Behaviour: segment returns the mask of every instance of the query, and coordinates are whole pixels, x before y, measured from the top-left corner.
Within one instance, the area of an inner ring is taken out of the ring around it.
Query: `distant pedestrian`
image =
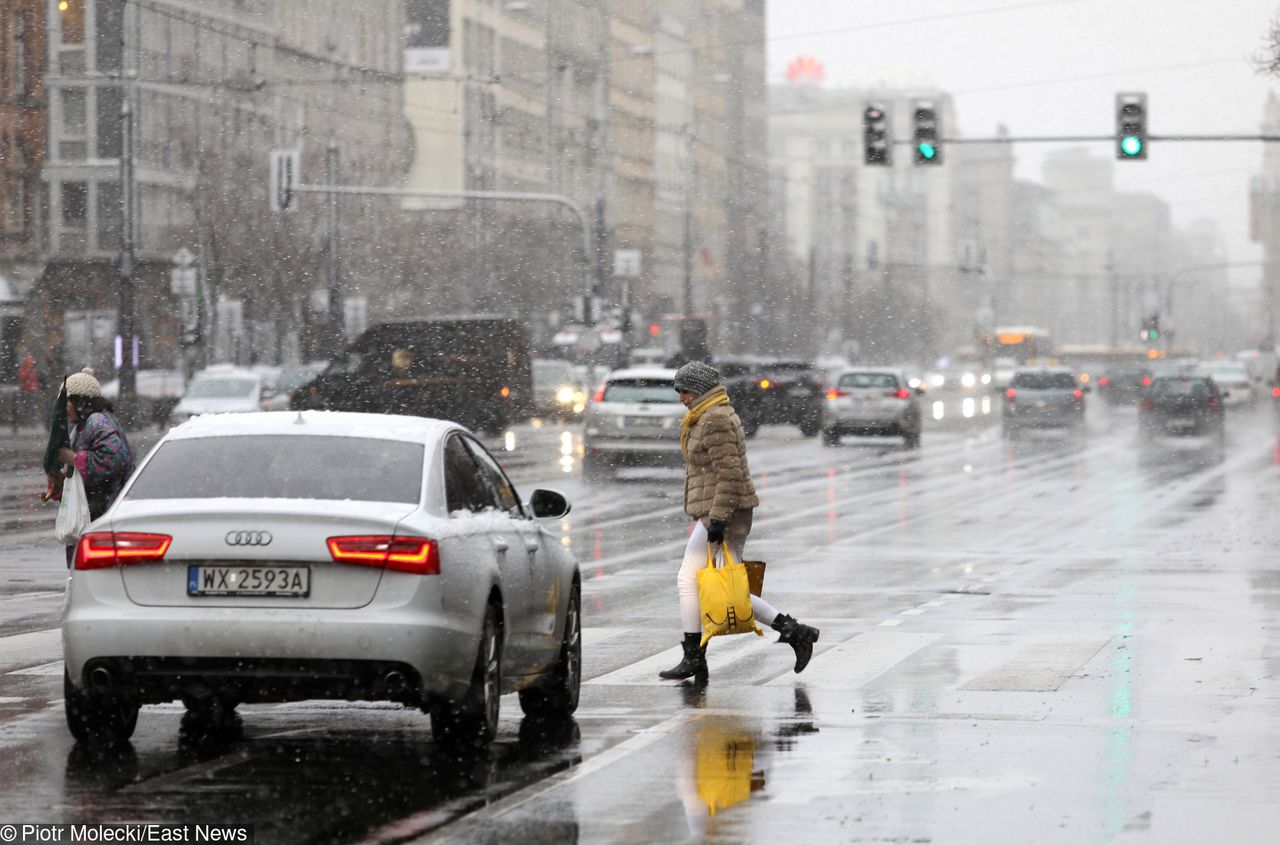
[[[708,544],[718,548],[724,542],[739,562],[752,525],[753,510],[759,503],[747,464],[745,439],[740,420],[729,401],[717,371],[707,363],[692,360],[677,371],[673,382],[683,404],[689,409],[682,421],[681,448],[685,462],[684,507],[686,514],[695,520],[677,578],[683,636],[683,658],[677,666],[659,673],[661,679],[707,678],[706,647],[700,645],[702,626],[696,573],[707,565]],[[781,633],[778,642],[789,644],[795,652],[795,672],[801,672],[809,662],[820,631],[783,614],[759,596],[750,596],[755,619]]]
[[[17,422],[24,425],[36,420],[38,413],[38,394],[41,388],[41,379],[34,357],[28,353],[23,359],[19,367],[17,380],[19,405],[16,417]]]
[[[90,367],[67,378],[64,384],[66,401],[65,410],[69,445],[60,446],[56,453],[58,462],[68,468],[62,472],[66,478],[73,472],[79,474],[84,484],[91,519],[96,520],[109,508],[134,470],[134,457],[130,446],[114,414],[111,402],[102,395],[101,388]],[[67,561],[69,566],[75,552],[73,546],[67,549]]]

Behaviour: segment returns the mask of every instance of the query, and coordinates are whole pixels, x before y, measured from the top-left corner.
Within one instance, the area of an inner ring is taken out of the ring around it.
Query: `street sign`
[[[275,211],[292,211],[296,210],[294,189],[298,181],[300,151],[296,149],[277,149],[270,152],[270,178],[269,195],[271,208]]]
[[[614,266],[613,273],[614,277],[633,278],[638,277],[642,271],[642,256],[641,249],[614,249]]]

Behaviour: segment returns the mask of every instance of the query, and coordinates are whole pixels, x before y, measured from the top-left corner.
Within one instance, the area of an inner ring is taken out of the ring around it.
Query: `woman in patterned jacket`
[[[108,400],[102,396],[101,388],[90,367],[67,377],[65,384],[67,398],[66,411],[68,423],[71,428],[71,448],[63,447],[58,450],[58,460],[68,467],[67,476],[73,471],[81,476],[85,487],[91,519],[96,520],[109,508],[134,470],[134,460],[132,451]],[[70,546],[67,553],[68,567],[74,556],[74,546]]]
[[[739,561],[752,524],[753,510],[759,503],[747,463],[745,439],[738,416],[730,404],[725,388],[719,384],[719,374],[710,364],[693,361],[680,367],[673,380],[681,401],[689,410],[682,422],[682,451],[685,461],[684,506],[686,514],[695,520],[677,579],[683,630],[683,659],[675,667],[658,673],[662,679],[707,678],[706,647],[701,645],[701,617],[696,573],[706,565],[707,545],[726,544]],[[781,633],[778,642],[790,645],[795,653],[795,673],[805,669],[820,631],[783,614],[759,596],[750,596],[755,619]]]

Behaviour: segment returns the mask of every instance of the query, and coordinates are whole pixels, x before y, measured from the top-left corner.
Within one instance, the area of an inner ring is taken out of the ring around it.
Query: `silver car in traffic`
[[[401,416],[306,411],[202,416],[170,431],[142,463],[118,500],[79,540],[62,621],[67,722],[78,740],[121,740],[133,733],[140,705],[182,700],[192,718],[214,718],[241,703],[325,698],[392,701],[429,712],[436,739],[484,743],[495,735],[500,695],[516,690],[527,713],[568,715],[576,708],[581,672],[580,576],[576,562],[539,521],[565,516],[570,506],[558,492],[537,489],[523,502],[496,460],[467,430],[451,422]]]
[[[861,368],[844,371],[827,391],[822,423],[822,437],[824,445],[837,446],[842,435],[902,437],[906,448],[918,448],[921,442],[922,416],[917,397],[921,391],[909,385],[909,379],[905,372],[888,368]]]
[[[680,424],[686,410],[674,387],[675,369],[640,367],[612,371],[595,393],[584,417],[584,443],[583,474],[589,481],[605,477],[617,468],[632,466],[679,466],[682,461],[680,453]]]

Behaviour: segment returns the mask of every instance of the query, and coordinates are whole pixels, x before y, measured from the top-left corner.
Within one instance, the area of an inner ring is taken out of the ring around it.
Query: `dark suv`
[[[1077,434],[1084,433],[1085,408],[1084,393],[1087,388],[1081,387],[1074,373],[1066,368],[1039,367],[1035,368],[1020,368],[1015,371],[1006,391],[1002,417],[1003,423],[1003,436],[1014,440],[1025,428],[1066,428]]]
[[[509,318],[476,316],[391,322],[372,326],[361,335],[322,374],[292,394],[289,408],[399,414],[450,419],[474,429],[498,434],[508,425],[530,419],[534,409],[528,336],[521,322]]]
[[[1178,375],[1159,376],[1153,379],[1140,400],[1139,411],[1140,431],[1146,435],[1212,435],[1220,437],[1224,435],[1224,394],[1210,376]]]
[[[723,358],[715,361],[735,409],[741,419],[746,436],[753,436],[761,425],[780,424],[797,426],[805,437],[816,436],[821,430],[825,393],[823,372],[812,363],[796,360],[776,359]]]

